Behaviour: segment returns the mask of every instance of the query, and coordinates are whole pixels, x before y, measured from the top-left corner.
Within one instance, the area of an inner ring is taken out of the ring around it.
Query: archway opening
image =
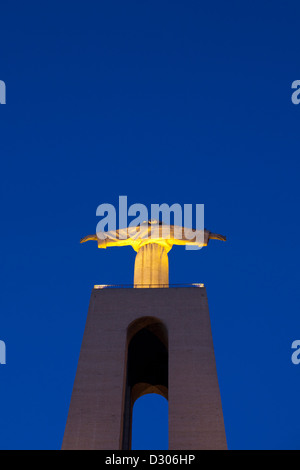
[[[166,327],[161,321],[153,317],[143,317],[130,324],[128,330],[126,359],[127,361],[124,395],[123,429],[122,436],[122,449],[125,450],[131,449],[133,407],[135,402],[144,395],[151,394],[158,394],[168,400],[168,336]],[[144,422],[144,428],[148,424]]]
[[[168,450],[168,401],[163,396],[152,393],[143,396],[136,400],[133,407],[132,418],[132,441],[131,446],[132,450]]]

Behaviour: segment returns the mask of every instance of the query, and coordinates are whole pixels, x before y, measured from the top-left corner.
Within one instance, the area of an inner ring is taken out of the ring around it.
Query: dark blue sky
[[[205,249],[195,252],[176,246],[170,253],[170,283],[204,282],[207,289],[228,444],[230,448],[299,448],[300,421],[299,416],[300,366],[291,364],[291,342],[300,337],[299,301],[299,193],[300,107],[291,103],[291,83],[299,78],[299,1],[229,2],[174,1],[6,2],[1,4],[0,57],[0,79],[7,83],[7,104],[0,107],[1,203],[1,242],[0,337],[7,345],[7,366],[0,366],[1,387],[0,391],[1,415],[0,448],[60,448],[63,435],[92,286],[98,284],[132,283],[134,251],[129,248],[101,251],[93,244],[79,245],[80,237],[95,232],[97,206],[104,202],[117,204],[119,195],[128,195],[128,203],[205,203],[205,227],[228,236],[228,243],[213,242]]]

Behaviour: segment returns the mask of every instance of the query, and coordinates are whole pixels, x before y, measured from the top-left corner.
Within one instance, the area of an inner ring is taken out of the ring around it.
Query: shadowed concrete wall
[[[204,288],[94,289],[92,293],[86,325],[63,442],[62,449],[93,449],[116,450],[122,448],[126,397],[126,384],[128,337],[128,327],[140,317],[155,317],[167,327],[169,358],[168,396],[169,402],[169,449],[180,450],[213,449],[226,449],[226,441],[221,403],[213,347],[206,291]]]

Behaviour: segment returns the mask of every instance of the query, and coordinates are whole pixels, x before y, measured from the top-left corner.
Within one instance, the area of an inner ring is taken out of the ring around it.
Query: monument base
[[[185,287],[187,288],[94,289],[92,293],[67,422],[63,442],[62,449],[95,449],[114,450],[130,448],[131,416],[133,400],[146,391],[145,384],[135,384],[134,393],[128,398],[128,374],[127,363],[129,342],[140,331],[146,328],[150,329],[152,335],[159,335],[155,325],[161,324],[166,332],[165,338],[159,338],[165,345],[168,351],[167,370],[167,392],[165,386],[149,384],[148,390],[157,391],[168,395],[169,405],[169,450],[227,449],[220,394],[215,361],[208,306],[206,291],[204,287]]]

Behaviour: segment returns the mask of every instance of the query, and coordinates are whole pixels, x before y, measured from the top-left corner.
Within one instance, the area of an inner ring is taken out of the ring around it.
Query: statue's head
[[[160,225],[164,224],[162,222],[155,219],[151,219],[147,221],[142,222],[144,223],[143,224],[151,226],[149,225]]]

